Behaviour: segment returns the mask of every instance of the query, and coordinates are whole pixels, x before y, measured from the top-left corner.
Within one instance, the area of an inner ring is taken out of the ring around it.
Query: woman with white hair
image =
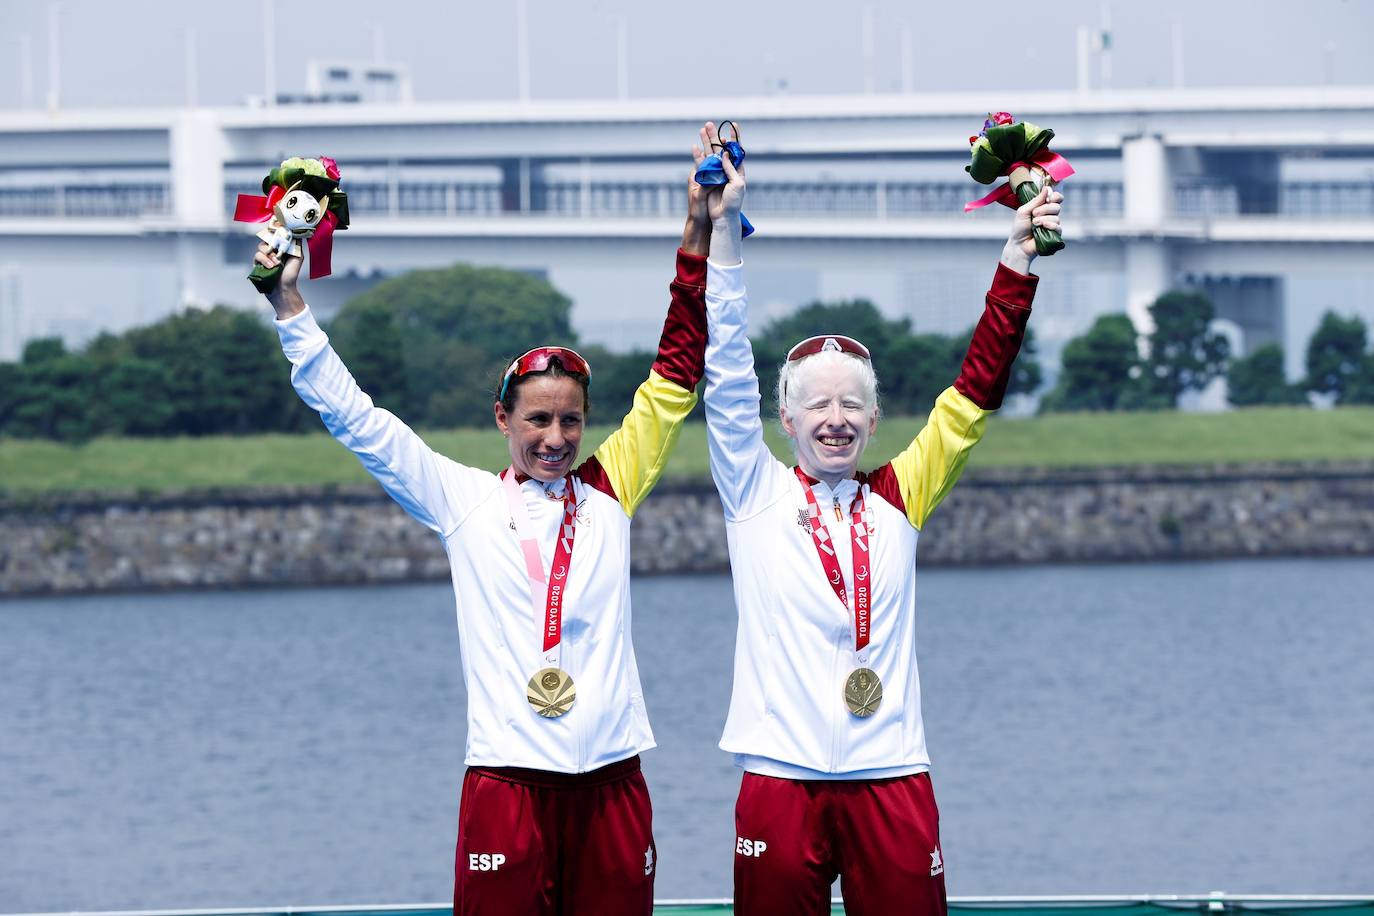
[[[944,865],[921,716],[915,630],[916,545],[926,519],[955,483],[991,412],[1000,407],[1025,328],[1038,278],[1028,273],[1035,252],[1032,225],[1058,230],[1061,195],[1048,187],[1018,211],[959,376],[937,399],[926,426],[900,455],[874,471],[858,472],[860,457],[879,420],[878,385],[866,346],[838,333],[808,338],[789,351],[778,381],[779,416],[796,454],[795,468],[776,460],[764,443],[759,388],[749,341],[738,215],[745,191],[743,175],[725,160],[729,183],[708,198],[712,226],[706,295],[708,327],[705,400],[712,471],[724,507],[739,620],[731,704],[721,744],[744,771],[736,809],[735,912],[742,915],[829,913],[829,886],[839,876],[848,914],[945,914]]]

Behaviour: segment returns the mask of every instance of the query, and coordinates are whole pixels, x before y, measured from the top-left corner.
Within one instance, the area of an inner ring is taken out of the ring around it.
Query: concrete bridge
[[[290,106],[266,108],[0,113],[0,359],[14,359],[28,337],[59,333],[75,344],[98,332],[151,321],[186,304],[256,304],[244,276],[253,240],[229,218],[234,194],[254,190],[268,166],[291,154],[329,154],[341,163],[355,225],[335,245],[335,277],[312,285],[307,297],[326,314],[385,275],[462,260],[541,273],[575,299],[574,323],[584,337],[614,346],[649,345],[656,336],[683,209],[688,148],[703,117],[733,117],[743,124],[751,171],[747,211],[760,232],[745,245],[757,324],[812,299],[866,296],[891,315],[910,315],[919,330],[953,331],[973,322],[1010,216],[1002,207],[965,215],[961,203],[986,191],[965,176],[966,141],[992,107],[1056,128],[1056,145],[1079,169],[1066,188],[1067,251],[1036,268],[1044,277],[1036,325],[1048,357],[1101,312],[1126,310],[1143,329],[1149,302],[1169,288],[1185,284],[1209,291],[1244,349],[1269,340],[1285,341],[1292,372],[1321,308],[1362,306],[1374,299],[1374,87],[1307,89],[845,96],[652,101]]]

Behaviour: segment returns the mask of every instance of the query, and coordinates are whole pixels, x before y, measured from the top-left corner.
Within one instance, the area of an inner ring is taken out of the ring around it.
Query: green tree
[[[758,388],[763,394],[764,413],[770,417],[776,408],[774,393],[778,388],[778,369],[793,344],[819,334],[844,334],[864,343],[871,351],[875,368],[886,368],[891,363],[885,358],[891,342],[911,335],[911,322],[906,319],[888,320],[869,299],[846,299],[840,302],[812,302],[791,313],[772,320],[753,338],[754,362],[758,376]],[[889,379],[881,379],[883,383],[879,388],[885,409],[894,413],[901,411],[889,396]]]
[[[447,426],[485,426],[491,422],[492,391],[500,372],[513,356],[539,344],[577,345],[570,321],[570,300],[542,278],[504,269],[458,264],[444,269],[415,271],[385,281],[346,303],[330,326],[331,337],[346,360],[363,353],[365,372],[375,373],[381,400],[396,399],[389,407],[412,425]],[[398,340],[402,382],[395,380],[396,364],[379,354],[384,342],[364,343],[364,337],[386,326],[378,313],[387,313]]]
[[[1362,357],[1358,370],[1350,377],[1342,402],[1346,404],[1374,404],[1374,354],[1366,354]]]
[[[1307,386],[1309,390],[1333,396],[1335,403],[1345,403],[1347,388],[1363,374],[1366,359],[1367,329],[1363,320],[1357,316],[1343,318],[1328,310],[1309,341],[1306,354]]]
[[[774,396],[779,368],[790,348],[800,340],[823,333],[839,333],[859,340],[869,347],[880,382],[880,397],[885,411],[894,414],[911,413],[913,400],[933,386],[928,377],[943,376],[943,383],[917,408],[922,412],[928,410],[935,395],[955,377],[946,371],[948,339],[937,335],[912,336],[909,319],[888,319],[866,298],[829,303],[816,301],[770,322],[752,340],[765,414],[771,415],[776,408]]]
[[[23,384],[24,376],[24,369],[19,363],[5,362],[0,364],[0,435],[14,434],[11,430],[11,422],[14,411],[19,404],[20,390]]]
[[[1175,406],[1183,392],[1200,390],[1224,373],[1229,350],[1229,341],[1223,336],[1208,330],[1215,316],[1214,306],[1207,297],[1195,292],[1173,291],[1158,298],[1149,308],[1155,328],[1148,338],[1149,356],[1143,368],[1142,406]]]
[[[148,360],[131,357],[116,361],[92,361],[95,382],[91,399],[92,410],[100,432],[125,436],[152,436],[175,434],[174,409],[166,394],[171,383],[169,373],[162,364]]]
[[[656,354],[645,350],[634,350],[624,353],[614,353],[599,345],[592,345],[579,350],[588,361],[594,374],[590,390],[591,418],[596,423],[615,424],[626,414],[632,405],[635,392],[648,375]]]
[[[22,350],[21,365],[33,366],[67,357],[70,355],[63,341],[60,337],[33,338],[26,342]]]
[[[8,372],[13,390],[9,393],[5,433],[18,437],[48,438],[71,442],[85,441],[95,432],[90,404],[94,375],[90,363],[81,356],[68,353],[59,337],[30,340],[25,346],[19,365]]]
[[[1285,380],[1282,349],[1277,343],[1269,343],[1256,348],[1250,355],[1232,360],[1227,371],[1229,401],[1236,406],[1243,406],[1305,403],[1305,397],[1300,386],[1291,385]]]
[[[1132,389],[1139,386],[1140,361],[1137,349],[1137,335],[1129,317],[1121,313],[1100,315],[1086,333],[1067,342],[1061,357],[1062,370],[1056,386],[1041,402],[1041,411],[1104,410],[1117,410],[1130,403]]]
[[[335,340],[335,347],[357,382],[373,399],[376,404],[403,414],[412,408],[406,377],[403,340],[392,309],[381,303],[371,302],[359,306],[351,317],[341,340]]]
[[[1028,326],[1013,369],[1007,392],[1008,396],[1017,394],[1028,395],[1034,394],[1043,384],[1043,368],[1040,362],[1038,346],[1033,328]]]
[[[276,335],[252,313],[218,305],[208,311],[192,308],[156,323],[127,332],[117,345],[102,343],[100,352],[110,358],[137,359],[160,366],[167,379],[166,399],[171,415],[168,431],[192,435],[248,433],[293,428],[292,418],[300,408],[289,382],[289,366],[282,357]]]
[[[881,402],[886,413],[897,415],[925,415],[941,392],[951,385],[959,374],[974,328],[957,335],[913,334],[910,319],[886,319],[869,300],[857,299],[830,303],[814,302],[769,323],[752,340],[766,413],[773,413],[778,370],[789,348],[799,341],[822,333],[841,333],[857,339],[869,347],[878,376]],[[1029,393],[1041,385],[1042,375],[1033,334],[1028,330],[1010,380],[1008,394]]]
[[[951,385],[958,376],[972,331],[960,336],[925,334],[897,336],[883,342],[882,353],[874,351],[875,367],[879,372],[880,387],[885,411],[894,415],[923,415],[929,412],[939,394]]]

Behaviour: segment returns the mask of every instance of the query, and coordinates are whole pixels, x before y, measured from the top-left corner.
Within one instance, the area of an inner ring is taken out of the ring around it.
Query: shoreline
[[[265,487],[158,493],[51,493],[0,497],[0,597],[375,584],[449,580],[449,565],[436,535],[409,518],[373,483],[359,486]],[[919,561],[927,567],[1210,560],[1270,556],[1301,557],[1374,556],[1374,460],[1320,464],[1158,465],[1069,468],[987,468],[968,471],[923,530]],[[677,480],[662,483],[638,511],[633,529],[632,570],[638,575],[728,572],[724,524],[718,500],[709,482]]]

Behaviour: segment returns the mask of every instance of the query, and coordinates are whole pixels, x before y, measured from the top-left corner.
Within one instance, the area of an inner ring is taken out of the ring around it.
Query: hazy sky
[[[528,0],[532,98],[613,98],[617,92],[617,19],[628,29],[629,94],[634,97],[758,95],[785,89],[794,94],[862,92],[865,88],[863,7],[873,9],[872,85],[877,92],[897,91],[902,85],[902,27],[910,26],[914,84],[916,91],[1002,88],[1069,89],[1076,83],[1076,27],[1099,24],[1106,8],[1112,31],[1113,87],[1169,86],[1173,77],[1171,36],[1175,21],[1181,26],[1185,84],[1198,87],[1339,84],[1374,85],[1374,57],[1367,49],[1374,32],[1374,3],[1367,0],[1309,0],[1301,4],[1231,0],[1060,0],[1052,5],[1005,1],[916,3],[912,0],[664,3],[656,0]],[[195,34],[197,99],[201,104],[226,105],[264,92],[264,65],[261,29],[265,0],[206,3],[141,0],[62,0],[58,5],[62,108],[181,105],[187,101],[187,29]],[[388,60],[410,65],[417,100],[500,99],[518,95],[515,1],[335,0],[326,4],[277,3],[277,84],[280,91],[302,91],[308,59],[370,60],[379,42]],[[49,2],[0,0],[0,109],[22,105],[27,43],[32,103],[41,108],[48,94]]]

